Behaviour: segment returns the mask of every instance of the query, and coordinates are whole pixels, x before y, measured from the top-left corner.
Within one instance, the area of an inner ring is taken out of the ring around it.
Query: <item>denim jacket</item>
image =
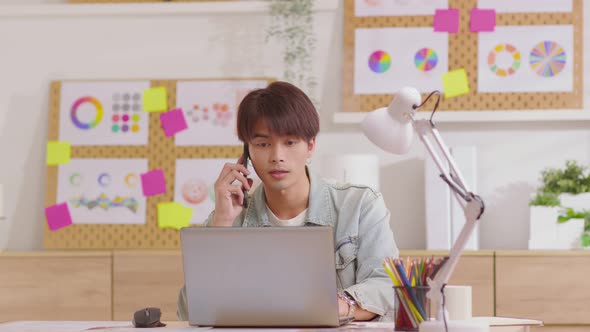
[[[337,277],[337,287],[346,291],[354,298],[360,307],[379,315],[378,319],[391,318],[394,306],[394,293],[391,281],[384,270],[382,263],[385,257],[397,257],[399,253],[389,224],[390,214],[380,193],[366,186],[343,183],[334,183],[323,179],[308,170],[310,185],[309,204],[304,226],[330,226],[334,228],[335,257]],[[260,227],[271,226],[266,206],[263,186],[261,185],[251,194],[249,204],[235,220],[232,227]],[[177,307],[177,316],[179,320],[188,320],[185,287],[180,290]],[[212,212],[204,225],[209,226],[213,218]]]

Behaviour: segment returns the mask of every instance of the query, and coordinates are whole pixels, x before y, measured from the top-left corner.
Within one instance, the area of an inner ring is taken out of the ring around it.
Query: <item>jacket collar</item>
[[[308,210],[305,220],[305,224],[324,226],[334,226],[334,222],[330,205],[330,197],[327,185],[322,178],[313,172],[306,166],[306,172],[310,182],[310,188]],[[266,200],[264,191],[264,187],[261,183],[255,190],[251,197],[251,204],[248,206],[243,224],[245,226],[263,227],[271,225],[266,207]]]

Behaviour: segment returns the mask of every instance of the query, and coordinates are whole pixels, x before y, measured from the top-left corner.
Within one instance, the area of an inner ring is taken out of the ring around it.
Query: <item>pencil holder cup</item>
[[[431,319],[430,301],[426,295],[430,288],[429,286],[416,286],[412,287],[400,286],[394,286],[395,296],[395,331],[418,331],[420,323]]]

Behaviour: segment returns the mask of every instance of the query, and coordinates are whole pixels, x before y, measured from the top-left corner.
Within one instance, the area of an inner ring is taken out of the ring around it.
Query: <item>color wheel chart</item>
[[[98,123],[100,123],[103,117],[104,113],[103,107],[99,100],[93,97],[87,96],[79,99],[73,104],[70,112],[71,120],[75,126],[83,130],[91,129],[96,127]],[[85,123],[80,120],[78,114],[78,110],[82,104],[91,104],[95,109],[96,114],[95,119],[90,122]]]
[[[385,72],[390,68],[391,64],[391,56],[386,52],[380,50],[371,54],[369,61],[369,66],[372,71],[376,73],[381,73]]]
[[[438,58],[437,54],[433,49],[427,48],[422,48],[415,54],[414,61],[415,65],[418,70],[426,72],[431,70],[435,68],[438,62]]]
[[[535,46],[530,53],[530,66],[539,76],[546,77],[552,77],[560,73],[566,64],[567,57],[563,48],[555,42],[549,41],[543,41]]]
[[[357,13],[356,0],[343,0],[344,20],[343,34],[342,99],[342,110],[334,118],[352,122],[357,116],[345,116],[346,112],[367,112],[387,105],[395,95],[382,87],[386,78],[399,72],[400,68],[410,68],[415,74],[430,75],[434,81],[440,78],[432,74],[444,66],[449,70],[465,69],[470,92],[454,98],[443,99],[438,108],[443,111],[460,111],[452,118],[459,118],[465,112],[501,110],[532,111],[543,110],[583,110],[583,66],[583,24],[584,0],[572,0],[571,12],[524,11],[516,12],[496,11],[496,29],[529,26],[570,26],[572,32],[567,39],[567,43],[556,37],[539,33],[527,42],[515,44],[510,38],[498,38],[484,50],[479,50],[479,36],[496,32],[472,32],[470,28],[470,13],[473,8],[478,8],[478,0],[448,0],[448,7],[459,10],[459,29],[457,33],[448,33],[448,53],[426,44],[418,45],[402,58],[399,53],[384,46],[367,48],[367,40],[376,45],[382,36],[375,32],[373,40],[367,30],[433,28],[434,12],[417,14],[393,12],[386,12],[393,1],[375,1],[369,6],[362,2],[359,6],[367,15]],[[511,92],[492,87],[478,91],[483,78],[478,80],[479,71],[482,67],[492,79],[515,82],[526,76],[527,82],[520,91],[516,86]],[[568,86],[555,87],[548,83],[568,79]],[[507,0],[497,0],[498,8],[504,8]],[[494,8],[494,0],[488,0],[485,8]],[[544,84],[544,90],[534,90],[537,83]],[[414,6],[414,1],[407,1],[407,6]],[[429,94],[421,91],[423,99]],[[388,39],[386,45],[395,45]],[[569,68],[575,68],[570,74]],[[359,85],[360,80],[366,85]],[[400,79],[403,83],[409,80]]]

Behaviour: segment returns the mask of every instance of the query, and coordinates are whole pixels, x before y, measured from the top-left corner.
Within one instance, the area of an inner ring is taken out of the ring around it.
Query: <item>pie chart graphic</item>
[[[536,72],[539,76],[546,77],[551,77],[555,76],[561,72],[565,66],[567,57],[565,51],[562,46],[555,42],[551,41],[543,41],[539,43],[531,50],[529,62],[532,70]]]
[[[369,66],[372,71],[376,73],[384,73],[390,68],[391,64],[391,59],[390,55],[386,52],[379,50],[372,53],[369,58]]]
[[[508,43],[502,43],[497,45],[489,52],[487,61],[490,69],[493,73],[500,77],[505,77],[510,76],[515,74],[520,67],[521,63],[521,55],[516,47]],[[503,59],[505,61],[500,61]]]
[[[80,98],[75,101],[71,108],[70,113],[71,120],[76,127],[83,130],[88,130],[93,128],[97,126],[101,121],[104,113],[103,108],[99,100],[93,97],[89,96],[85,96]],[[78,111],[81,105],[88,104],[93,106],[95,110],[95,117],[93,120],[86,123],[80,120],[78,116]]]
[[[414,58],[414,62],[417,69],[424,72],[427,72],[435,68],[438,62],[438,58],[437,54],[433,49],[427,48],[423,48],[416,52]]]

